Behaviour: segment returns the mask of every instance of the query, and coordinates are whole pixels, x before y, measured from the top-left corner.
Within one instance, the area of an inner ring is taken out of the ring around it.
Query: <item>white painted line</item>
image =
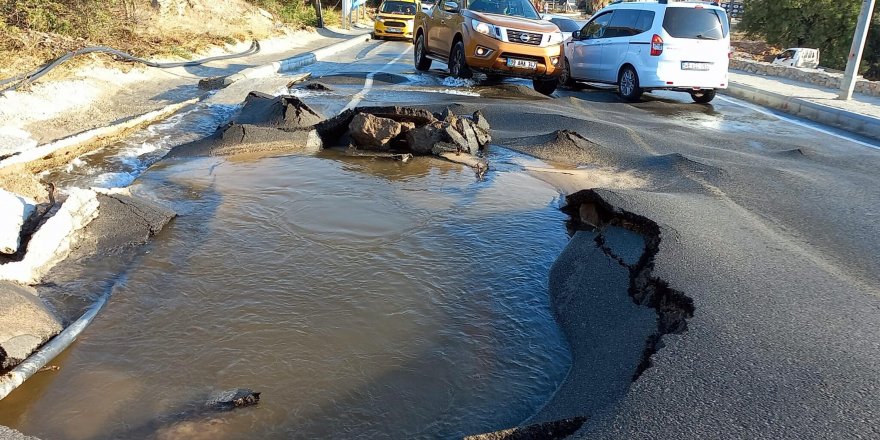
[[[392,60],[387,63],[379,69],[373,72],[368,73],[365,82],[364,87],[361,91],[354,95],[350,102],[344,107],[340,113],[353,108],[357,106],[368,93],[369,93],[373,86],[373,78],[375,75],[384,71],[390,66],[400,60],[411,48],[409,47]]]
[[[736,105],[756,111],[760,113],[780,119],[802,127],[808,128],[818,132],[855,143],[870,148],[880,150],[880,146],[855,139],[827,130],[815,126],[795,119],[786,117],[772,112],[759,106],[721,96],[717,96],[716,98],[732,104]]]

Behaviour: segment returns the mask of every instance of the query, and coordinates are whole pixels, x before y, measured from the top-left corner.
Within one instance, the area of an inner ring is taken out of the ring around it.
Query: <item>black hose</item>
[[[213,61],[232,59],[254,54],[260,52],[260,44],[255,39],[246,51],[240,53],[217,56],[193,61],[164,63],[160,63],[136,57],[130,54],[112,48],[100,46],[88,47],[67,53],[47,63],[33,71],[0,81],[0,94],[10,90],[15,90],[26,84],[32,83],[56,67],[74,57],[80,55],[94,53],[104,53],[112,55],[121,60],[144,64],[150,67],[163,68],[187,67],[200,65]]]

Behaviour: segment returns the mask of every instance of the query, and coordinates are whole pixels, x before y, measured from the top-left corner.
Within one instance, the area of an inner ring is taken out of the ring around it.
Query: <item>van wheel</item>
[[[713,90],[706,90],[694,91],[690,92],[692,99],[697,103],[704,104],[709,103],[715,98],[716,94],[716,90],[712,89]]]
[[[468,66],[465,58],[464,45],[462,41],[457,41],[453,47],[450,56],[448,64],[450,73],[455,78],[469,79],[473,76],[473,72]]]
[[[621,97],[626,101],[633,102],[639,100],[643,92],[643,91],[639,86],[639,80],[636,71],[631,66],[627,66],[621,71],[618,82],[618,90]]]
[[[551,95],[556,89],[559,84],[559,80],[555,78],[551,79],[533,79],[533,88],[538,92],[545,95]]]
[[[414,63],[417,70],[422,71],[426,71],[430,69],[432,62],[432,60],[426,56],[426,52],[424,40],[424,34],[419,34],[415,44],[414,55]]]
[[[574,86],[574,81],[571,76],[571,73],[569,61],[565,57],[562,71],[558,79],[559,86],[570,88]]]

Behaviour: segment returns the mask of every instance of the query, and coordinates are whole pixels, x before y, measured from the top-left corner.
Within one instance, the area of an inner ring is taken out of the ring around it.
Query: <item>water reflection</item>
[[[566,346],[549,310],[546,281],[550,266],[567,241],[555,190],[516,171],[493,172],[479,182],[469,169],[424,158],[408,164],[342,157],[326,151],[321,157],[288,156],[234,164],[211,159],[166,162],[150,170],[133,190],[168,200],[182,215],[143,252],[101,316],[72,350],[49,384],[27,385],[16,393],[33,398],[31,406],[14,418],[7,417],[7,402],[0,402],[0,422],[46,438],[92,439],[111,438],[200,399],[210,389],[246,387],[264,392],[259,406],[208,418],[188,422],[212,431],[213,438],[348,438],[352,437],[449,438],[512,426],[531,416],[552,394],[565,375],[570,360]]]

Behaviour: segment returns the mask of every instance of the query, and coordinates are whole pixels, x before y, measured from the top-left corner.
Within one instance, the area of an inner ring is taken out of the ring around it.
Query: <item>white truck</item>
[[[820,52],[819,49],[803,48],[790,48],[785,50],[781,53],[773,60],[772,64],[814,69],[819,67]]]

